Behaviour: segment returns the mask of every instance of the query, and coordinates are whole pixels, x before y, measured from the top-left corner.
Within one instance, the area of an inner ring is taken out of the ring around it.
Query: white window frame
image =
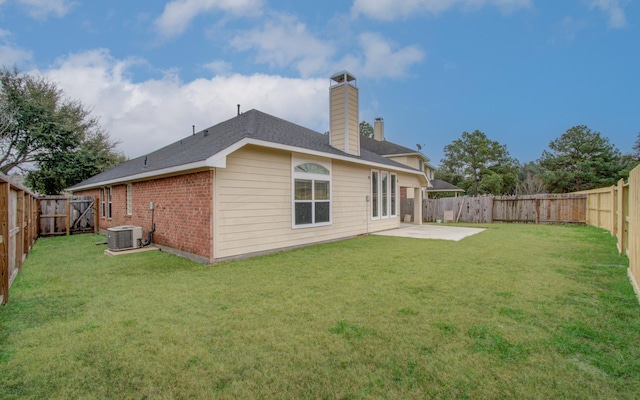
[[[132,204],[133,200],[132,185],[130,182],[127,186],[126,199],[126,203],[127,215],[132,215]]]
[[[380,208],[381,201],[380,188],[380,170],[370,170],[370,187],[371,209],[370,216],[372,220],[379,220],[381,215]],[[378,190],[374,193],[374,181],[376,184],[376,188]],[[376,200],[374,206],[374,199]],[[374,179],[374,174],[376,175]]]
[[[331,162],[329,162],[313,159],[301,158],[292,156],[291,169],[291,219],[292,229],[301,229],[325,226],[331,225],[333,220],[332,212],[333,208],[333,192]],[[296,203],[306,203],[310,202],[312,205],[312,221],[315,221],[315,202],[324,202],[329,201],[329,221],[319,222],[314,222],[307,224],[296,224]],[[295,184],[296,180],[310,180],[312,191],[311,200],[295,200]],[[329,181],[329,200],[315,200],[315,181]],[[307,163],[320,165],[329,171],[329,175],[303,172],[296,171],[296,167]]]
[[[106,216],[106,189],[107,188],[104,187],[100,188],[100,216],[103,218],[107,217]]]
[[[113,203],[112,188],[113,187],[110,186],[106,187],[107,200],[106,198],[107,206],[107,214],[106,218],[111,219],[113,215]]]
[[[102,218],[112,219],[112,186],[107,186],[100,189],[100,197],[101,207],[100,214]]]
[[[389,194],[390,214],[389,212],[391,218],[398,216],[398,207],[399,199],[398,192],[399,194],[398,185],[398,178],[396,173],[390,173],[389,176]],[[395,183],[395,185],[392,184]]]
[[[380,214],[382,219],[389,219],[390,199],[390,186],[389,171],[380,171],[380,190],[381,194],[380,209],[381,213]]]
[[[372,169],[370,172],[370,189],[371,207],[370,216],[371,220],[377,220],[395,218],[398,216],[398,197],[399,191],[397,174],[389,171]],[[383,196],[382,179],[383,174],[386,174],[387,178],[386,187],[386,207],[383,207],[384,200]],[[374,193],[374,180],[377,185],[377,193]],[[395,181],[395,191],[392,191],[393,186],[390,182]],[[374,207],[374,198],[377,198],[377,207]],[[377,179],[374,179],[374,174],[377,174]],[[375,210],[378,215],[373,215]]]

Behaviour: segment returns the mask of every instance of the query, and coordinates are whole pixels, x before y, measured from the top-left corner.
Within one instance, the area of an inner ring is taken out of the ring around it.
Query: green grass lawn
[[[457,242],[370,236],[250,259],[205,266],[156,251],[112,258],[103,254],[102,236],[88,235],[38,240],[11,290],[10,304],[0,308],[0,398],[220,398],[301,399],[524,398],[627,399],[640,397],[640,307],[626,275],[627,259],[617,255],[614,239],[605,231],[589,227],[502,224],[489,226],[485,232]]]

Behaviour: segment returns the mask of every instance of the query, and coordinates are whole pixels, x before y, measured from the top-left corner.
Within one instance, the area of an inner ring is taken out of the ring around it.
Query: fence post
[[[16,210],[17,215],[16,218],[16,226],[19,230],[15,238],[16,242],[15,246],[16,250],[16,268],[18,271],[18,273],[22,273],[22,267],[24,252],[24,247],[23,249],[24,241],[23,239],[24,231],[23,221],[24,217],[24,192],[20,190],[17,192],[16,203],[17,201]]]
[[[71,210],[71,200],[72,199],[69,198],[65,199],[66,205],[66,235],[69,236],[70,234],[70,230]]]
[[[614,216],[617,224],[617,233],[616,231],[618,249],[620,254],[624,254],[625,248],[623,241],[624,235],[625,222],[624,201],[624,179],[620,179],[618,182],[617,189],[616,215]]]
[[[99,197],[95,195],[94,200],[94,233],[99,233],[99,227],[100,215],[101,209],[102,211],[101,205],[99,202]]]
[[[9,299],[9,253],[8,249],[9,233],[9,197],[10,183],[0,181],[0,265],[0,304],[6,304]]]

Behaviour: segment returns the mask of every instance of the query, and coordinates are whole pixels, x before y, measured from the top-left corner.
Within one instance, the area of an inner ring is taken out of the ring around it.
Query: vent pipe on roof
[[[195,135],[195,125],[192,125],[192,135]]]
[[[242,105],[238,104],[237,105],[237,115],[239,116],[241,114],[240,111],[240,106]]]
[[[145,168],[147,165],[147,160],[148,156],[146,155],[145,154],[144,164]]]
[[[383,118],[379,117],[377,117],[376,119],[375,117],[374,128],[374,139],[378,141],[383,141],[385,140],[384,135],[384,122]]]
[[[208,130],[205,130],[204,133],[204,137],[207,137],[209,133]]]

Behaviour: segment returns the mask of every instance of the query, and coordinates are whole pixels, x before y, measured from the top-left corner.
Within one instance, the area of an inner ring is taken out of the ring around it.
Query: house
[[[359,134],[358,89],[354,75],[344,71],[331,76],[330,87],[330,132],[325,135],[256,110],[248,111],[146,155],[127,161],[68,189],[75,195],[91,195],[99,198],[99,230],[122,225],[140,225],[148,233],[154,220],[156,228],[152,242],[164,250],[206,263],[340,239],[400,227],[399,204],[401,191],[418,198],[429,185],[424,162],[429,161],[424,155],[384,140],[383,119],[376,120],[374,139],[365,138]],[[422,220],[421,202],[416,202],[413,212],[418,225]]]
[[[450,183],[443,180],[437,179],[430,179],[429,186],[427,189],[427,198],[429,194],[444,193],[454,193],[457,198],[460,193],[464,193],[464,189],[462,189]]]

